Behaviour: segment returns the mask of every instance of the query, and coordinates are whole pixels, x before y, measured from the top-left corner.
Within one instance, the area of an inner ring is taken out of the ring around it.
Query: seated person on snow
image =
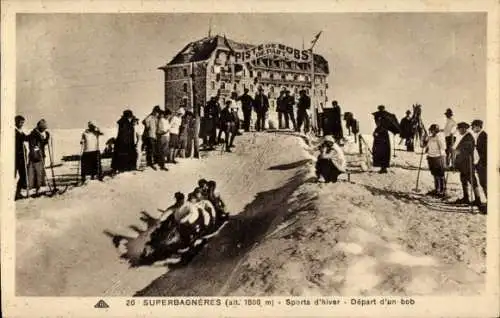
[[[217,219],[219,221],[224,221],[228,219],[229,215],[225,210],[225,205],[220,196],[215,190],[216,188],[216,182],[212,180],[207,183],[209,191],[208,200],[212,203],[215,208]]]
[[[326,135],[323,142],[319,147],[320,153],[317,159],[316,166],[316,174],[318,178],[318,182],[322,177],[326,183],[330,182],[334,183],[337,182],[338,176],[346,170],[346,162],[345,157],[343,151],[340,146],[336,143],[334,139],[331,135]]]

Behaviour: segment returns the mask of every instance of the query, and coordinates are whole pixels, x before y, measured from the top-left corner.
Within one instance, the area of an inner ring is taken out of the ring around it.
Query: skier
[[[474,203],[479,206],[481,205],[478,189],[478,183],[473,168],[475,143],[473,135],[468,130],[470,126],[464,122],[457,123],[457,129],[461,137],[461,138],[454,150],[454,166],[460,173],[460,180],[462,185],[463,197],[455,201],[456,204],[470,204],[472,199],[469,194],[469,185],[473,187],[475,198]]]
[[[429,169],[434,179],[434,185],[435,189],[428,192],[427,195],[434,196],[442,198],[445,196],[445,172],[446,150],[446,145],[443,134],[440,133],[440,130],[437,124],[432,124],[429,128],[429,136],[426,141],[424,141],[425,152],[427,152],[427,158]]]
[[[101,163],[101,155],[99,147],[99,137],[103,135],[103,134],[99,129],[94,122],[90,121],[88,123],[88,127],[82,134],[80,143],[82,146],[81,169],[81,179],[83,183],[86,181],[86,176],[90,175],[92,180],[94,180],[96,176],[100,181],[102,178]]]
[[[320,153],[317,159],[316,166],[316,175],[319,181],[322,177],[326,183],[333,182],[331,183],[336,183],[340,174],[345,172],[346,166],[346,162],[344,154],[342,149],[331,135],[326,135],[323,142],[320,146]]]
[[[28,189],[27,162],[26,149],[24,144],[29,139],[22,129],[25,122],[25,117],[19,115],[15,117],[15,176],[19,176],[16,188],[15,200],[21,199],[21,190],[24,189]],[[29,196],[28,192],[25,196]]]

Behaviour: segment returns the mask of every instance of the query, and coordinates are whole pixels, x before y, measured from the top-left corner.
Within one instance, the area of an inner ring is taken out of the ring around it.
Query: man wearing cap
[[[473,201],[469,193],[470,189],[468,185],[472,185],[475,195],[475,199],[476,203],[479,203],[480,199],[478,192],[478,185],[473,166],[475,143],[473,135],[468,130],[470,125],[464,122],[461,122],[456,126],[461,138],[454,151],[454,160],[453,160],[455,168],[460,172],[460,179],[463,191],[463,197],[455,201],[456,204],[468,204]]]
[[[157,141],[156,143],[158,121],[161,111],[160,105],[156,105],[153,109],[151,114],[146,117],[143,121],[144,129],[144,139],[146,154],[147,165],[156,171],[155,163],[154,161],[157,157]]]
[[[251,115],[252,111],[253,99],[248,93],[249,92],[248,88],[245,88],[244,91],[243,95],[240,96],[236,99],[241,102],[243,115],[243,128],[245,132],[249,132],[250,130]]]
[[[269,103],[268,98],[264,93],[262,86],[259,86],[258,91],[255,95],[254,101],[253,106],[254,104],[254,109],[257,115],[257,119],[255,127],[256,131],[266,130],[265,129],[265,123],[266,115],[269,109]]]
[[[445,125],[443,130],[445,138],[446,146],[446,150],[447,158],[446,163],[448,167],[452,166],[453,164],[452,160],[453,146],[456,140],[455,133],[457,128],[457,124],[453,118],[453,112],[449,107],[444,114],[446,116],[446,120]]]
[[[81,168],[81,176],[82,182],[86,182],[86,176],[90,175],[92,180],[94,180],[96,176],[100,179],[101,177],[101,159],[99,145],[99,136],[103,135],[96,126],[95,122],[89,121],[88,123],[88,127],[82,134],[80,144],[82,145]]]
[[[336,140],[340,140],[343,139],[343,130],[341,120],[341,109],[336,100],[335,99],[332,103],[332,115],[333,135]]]
[[[225,152],[231,152],[230,148],[232,148],[236,134],[236,114],[234,108],[231,108],[231,100],[227,100],[225,103],[225,108],[221,110],[220,118],[221,126],[221,130],[219,134],[219,139],[222,132],[224,132],[225,138]]]
[[[19,178],[17,184],[15,196],[15,201],[21,198],[21,189],[27,189],[27,182],[28,178],[27,173],[27,155],[25,146],[25,142],[28,141],[28,137],[22,129],[26,119],[22,116],[18,115],[15,118],[15,175],[19,175]]]
[[[405,140],[405,142],[406,148],[408,152],[413,152],[414,150],[413,133],[412,129],[411,116],[411,111],[407,109],[406,113],[406,117],[403,118],[400,123],[401,133],[400,132],[401,141]]]
[[[487,198],[487,133],[483,129],[483,122],[480,120],[475,120],[471,123],[471,127],[473,131],[477,136],[476,141],[476,148],[479,158],[479,159],[476,165],[476,170],[478,174],[479,183],[483,189],[485,195]]]
[[[341,173],[345,172],[346,164],[345,157],[343,151],[340,146],[336,143],[334,139],[331,135],[324,136],[324,142],[320,146],[320,153],[317,159],[316,166],[316,176],[318,177],[318,181],[322,177],[326,183],[332,182],[333,183],[337,182],[338,177]]]
[[[216,143],[217,131],[217,123],[219,115],[220,110],[220,106],[217,97],[213,96],[207,103],[204,108],[203,121],[203,144],[210,150],[214,149]]]

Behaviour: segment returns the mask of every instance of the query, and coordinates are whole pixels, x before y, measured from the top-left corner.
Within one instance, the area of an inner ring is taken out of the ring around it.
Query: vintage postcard
[[[1,304],[5,317],[260,317],[303,316],[327,317],[499,317],[498,183],[499,53],[499,2],[493,1],[23,1],[2,0],[1,219]]]

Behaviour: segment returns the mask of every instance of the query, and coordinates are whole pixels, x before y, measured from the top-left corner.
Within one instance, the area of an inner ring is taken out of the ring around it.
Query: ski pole
[[[28,171],[28,160],[27,151],[25,146],[23,142],[23,150],[24,158],[23,158],[25,173],[26,191],[26,198],[29,198],[30,186],[30,181]]]
[[[52,191],[54,192],[58,190],[57,187],[55,179],[55,175],[53,166],[54,166],[53,158],[51,149],[51,145],[53,145],[52,140],[49,136],[49,143],[47,146],[49,152],[50,170],[51,168],[52,181],[53,187]]]
[[[421,168],[421,167],[424,153],[423,148],[420,155],[419,165],[417,175],[416,185],[415,192],[418,192],[419,179]]]
[[[472,199],[474,195],[474,185],[473,181],[475,177],[473,169],[473,155],[470,155],[470,162],[469,166],[470,172],[470,183],[471,187],[470,194],[470,208],[472,214],[473,212],[474,201]]]
[[[396,136],[397,135],[393,134],[393,157],[396,158]]]

